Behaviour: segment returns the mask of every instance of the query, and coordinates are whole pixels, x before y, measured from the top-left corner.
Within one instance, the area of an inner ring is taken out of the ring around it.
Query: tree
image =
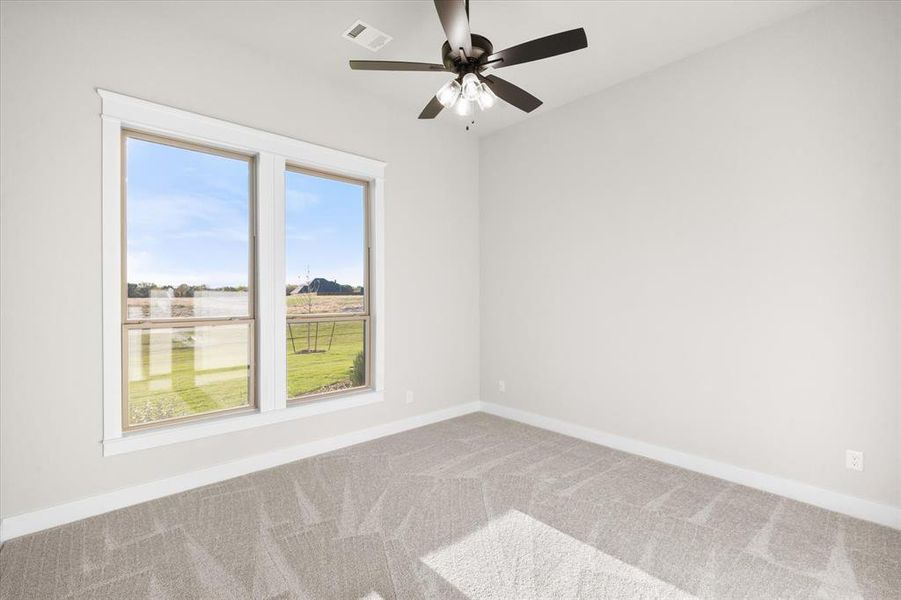
[[[299,275],[302,283],[300,293],[302,296],[302,305],[308,314],[312,314],[314,311],[314,295],[318,291],[319,285],[319,278],[311,278],[311,273],[309,265],[307,265],[305,274]]]
[[[298,276],[304,281],[301,289],[302,297],[302,307],[306,309],[307,314],[312,314],[314,311],[314,298],[315,290],[318,286],[314,284],[314,280],[311,276],[310,268],[307,264],[305,275]],[[309,351],[311,347],[311,324],[307,322],[307,350]],[[318,322],[317,324],[317,345],[318,343]]]

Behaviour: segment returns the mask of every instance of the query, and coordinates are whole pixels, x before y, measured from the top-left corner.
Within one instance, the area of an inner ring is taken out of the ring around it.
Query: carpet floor
[[[0,548],[0,596],[4,600],[25,598],[172,599],[462,599],[652,599],[901,598],[901,533],[756,490],[489,415],[476,413],[139,505],[9,541]]]

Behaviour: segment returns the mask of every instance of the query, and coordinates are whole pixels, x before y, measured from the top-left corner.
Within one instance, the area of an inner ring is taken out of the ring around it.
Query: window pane
[[[250,405],[249,384],[250,342],[250,323],[209,326],[135,329],[127,329],[128,424],[132,426]]]
[[[289,170],[286,175],[286,298],[288,315],[351,313],[362,313],[365,309],[364,293],[365,277],[365,188],[363,184],[336,180]]]
[[[177,147],[129,137],[126,142],[127,318],[131,320],[241,316],[249,316],[250,200],[251,161]]]
[[[366,365],[365,320],[353,321],[289,322],[287,333],[287,386],[289,398],[367,386]]]

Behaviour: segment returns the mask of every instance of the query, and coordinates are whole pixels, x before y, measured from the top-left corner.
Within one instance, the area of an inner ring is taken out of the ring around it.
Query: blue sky
[[[248,285],[249,195],[249,163],[240,160],[129,138],[127,145],[127,280],[132,283],[147,281],[162,285],[205,284],[211,287]],[[297,284],[309,265],[311,276],[335,279],[344,284],[363,285],[363,190],[361,186],[297,173],[287,173],[286,181],[286,281]]]
[[[364,266],[364,188],[360,185],[289,171],[286,175],[286,279],[289,284],[299,284],[306,276],[308,265],[311,277],[324,277],[342,284],[363,285]]]

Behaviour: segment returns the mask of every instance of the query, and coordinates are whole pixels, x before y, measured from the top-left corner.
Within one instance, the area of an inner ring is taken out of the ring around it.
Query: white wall
[[[490,136],[481,143],[481,399],[882,503],[900,505],[901,469],[899,439],[899,340],[901,249],[899,198],[899,72],[899,4],[851,3],[816,9]],[[845,448],[865,451],[865,473],[844,469]],[[500,378],[506,381],[506,394],[497,393]]]
[[[473,142],[458,132],[420,123],[390,104],[365,99],[216,37],[214,31],[176,32],[146,4],[4,4],[0,19],[0,282],[0,517],[9,516],[473,400],[479,394],[489,400],[897,506],[901,464],[899,384],[901,365],[901,209],[901,113],[898,5],[838,5],[818,9],[544,115],[484,140],[477,162]],[[100,104],[94,87],[110,89],[387,161],[388,306],[387,401],[381,404],[117,457],[101,458],[100,333]],[[865,450],[868,470],[861,474],[843,469],[844,448]],[[444,185],[450,161],[465,173],[454,190]],[[453,289],[421,302],[422,289]],[[403,404],[405,389],[416,391],[416,404]],[[496,380],[506,379],[507,394],[497,394]]]
[[[415,116],[351,90],[336,89],[287,64],[282,64],[215,37],[215,29],[180,32],[176,24],[159,19],[159,4],[4,4],[0,26],[0,128],[2,132],[0,171],[0,281],[0,516],[5,517],[281,448],[475,400],[478,394],[478,258],[477,145],[461,131],[415,120]],[[386,401],[379,404],[203,440],[107,458],[101,456],[102,415],[101,394],[100,100],[93,88],[100,87],[386,161],[387,311]],[[449,163],[454,163],[457,189],[435,184],[446,178]],[[404,390],[414,390],[416,403],[405,405]]]

